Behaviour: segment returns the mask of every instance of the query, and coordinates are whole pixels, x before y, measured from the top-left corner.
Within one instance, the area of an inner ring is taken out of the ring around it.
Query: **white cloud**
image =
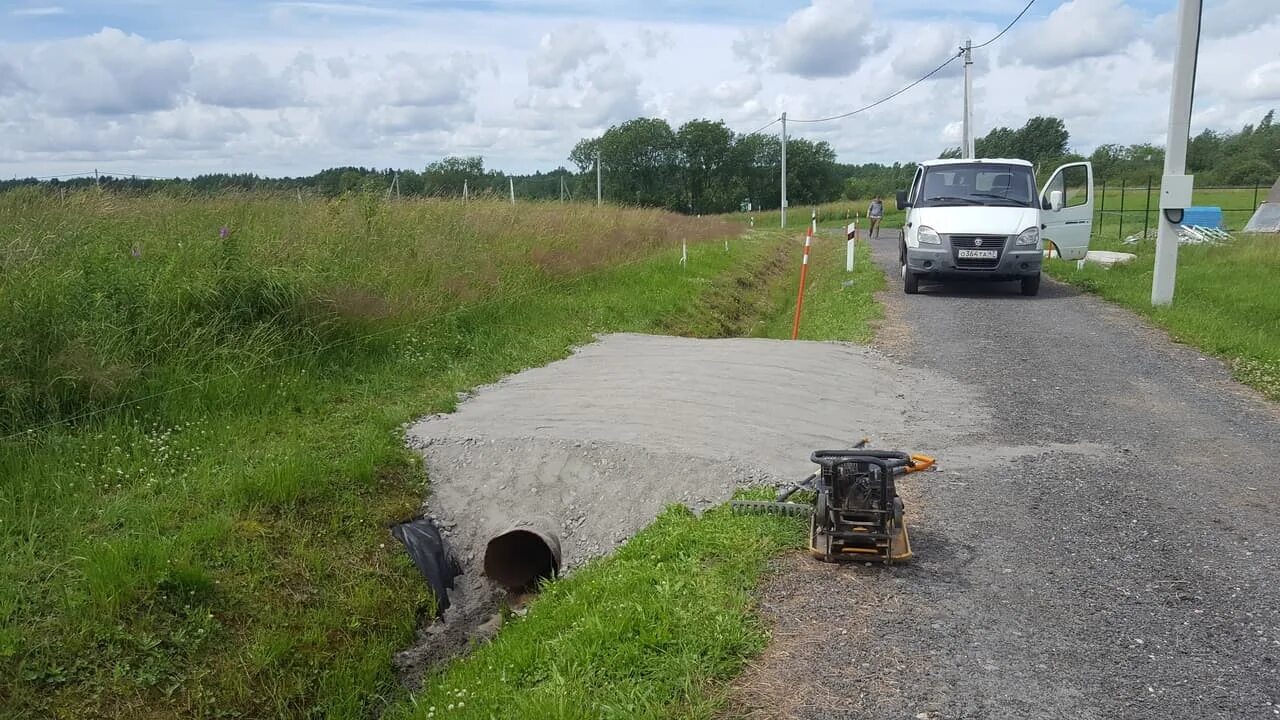
[[[1011,34],[1012,57],[1037,67],[1051,68],[1076,60],[1118,54],[1137,37],[1139,26],[1139,14],[1120,0],[1068,0],[1053,11],[1044,21],[1029,24]]]
[[[43,6],[39,7],[18,8],[13,10],[9,13],[14,16],[25,17],[45,17],[65,15],[67,12],[65,8],[58,6]]]
[[[641,28],[639,35],[641,46],[646,57],[652,59],[656,57],[662,52],[672,47],[672,39],[669,32],[647,28]]]
[[[869,54],[881,47],[875,32],[871,0],[812,0],[812,4],[790,15],[774,40],[774,48],[779,68],[785,72],[803,77],[813,78],[846,76],[859,67]]]
[[[57,114],[70,115],[83,113],[124,114],[168,109],[176,105],[189,78],[193,61],[192,54],[185,43],[174,41],[150,42],[141,37],[113,28],[105,28],[96,34],[37,47],[21,64],[22,80],[35,92],[37,104]]]
[[[196,99],[206,104],[230,108],[246,108],[269,109],[301,104],[303,100],[302,88],[298,81],[299,67],[290,66],[274,71],[257,55],[249,54],[231,58],[200,61],[195,65],[192,76],[192,89]]]
[[[762,85],[758,77],[753,74],[740,79],[722,81],[712,89],[710,95],[722,106],[736,106],[741,105],[753,99],[762,90]]]
[[[1202,31],[1205,36],[1213,38],[1233,36],[1280,20],[1280,5],[1266,0],[1215,0],[1202,15]]]
[[[350,77],[351,71],[346,61],[340,57],[330,57],[325,60],[325,65],[330,75],[335,78],[340,80],[344,80]]]
[[[382,87],[373,94],[384,99],[388,105],[400,107],[418,107],[423,108],[453,105],[468,100],[474,86],[474,79],[479,67],[465,56],[457,55],[445,58],[406,52],[398,52],[389,57],[387,63],[377,75]]]
[[[555,87],[592,57],[607,52],[607,47],[594,26],[577,24],[561,28],[543,35],[537,49],[528,62],[528,75],[530,84],[537,87]]]
[[[1280,61],[1273,61],[1259,66],[1250,71],[1238,85],[1231,84],[1231,94],[1240,99],[1248,100],[1280,102]]]
[[[149,124],[149,138],[171,141],[187,149],[196,148],[216,149],[222,147],[231,139],[249,132],[252,126],[242,113],[226,109],[203,108],[193,103],[188,103],[172,110],[157,114]]]
[[[891,63],[893,71],[901,78],[913,80],[932,71],[958,52],[955,28],[947,25],[929,24],[925,25],[903,25],[895,35]],[[932,76],[939,79],[949,77],[963,76],[963,61],[957,60]]]

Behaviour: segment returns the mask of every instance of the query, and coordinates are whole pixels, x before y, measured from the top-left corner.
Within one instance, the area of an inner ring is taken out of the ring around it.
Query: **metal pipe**
[[[539,582],[553,578],[559,573],[561,564],[561,548],[558,536],[542,523],[523,523],[492,538],[487,543],[483,563],[484,574],[509,591],[524,592],[536,589]]]

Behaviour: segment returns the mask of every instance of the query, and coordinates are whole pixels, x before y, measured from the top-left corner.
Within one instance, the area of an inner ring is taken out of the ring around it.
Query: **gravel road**
[[[774,643],[737,686],[729,717],[876,718],[1259,718],[1280,716],[1280,416],[1275,407],[1233,382],[1221,363],[1173,342],[1129,313],[1049,281],[1036,299],[1019,297],[1015,285],[927,287],[919,296],[908,296],[892,281],[880,346],[887,355],[921,372],[935,373],[982,399],[972,426],[962,444],[922,431],[909,449],[937,453],[942,470],[908,481],[908,517],[916,560],[889,568],[824,564],[787,557],[761,599],[764,612],[775,622]],[[876,260],[897,279],[896,248],[890,240],[874,243]],[[945,400],[942,388],[921,388],[911,396],[922,405]]]

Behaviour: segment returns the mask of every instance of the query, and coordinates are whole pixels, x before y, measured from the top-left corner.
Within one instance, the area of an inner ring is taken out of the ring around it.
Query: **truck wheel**
[[[901,267],[901,272],[903,283],[904,294],[917,294],[919,290],[919,274],[910,271],[904,261]]]
[[[1033,276],[1025,276],[1021,278],[1021,294],[1024,296],[1037,296],[1040,287],[1041,277],[1039,273]]]

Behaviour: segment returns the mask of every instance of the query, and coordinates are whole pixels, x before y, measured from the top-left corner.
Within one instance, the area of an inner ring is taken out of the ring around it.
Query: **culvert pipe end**
[[[516,527],[493,537],[487,544],[483,561],[484,574],[506,589],[513,592],[528,592],[536,589],[539,582],[555,577],[560,570],[561,548],[557,534],[535,527]]]

